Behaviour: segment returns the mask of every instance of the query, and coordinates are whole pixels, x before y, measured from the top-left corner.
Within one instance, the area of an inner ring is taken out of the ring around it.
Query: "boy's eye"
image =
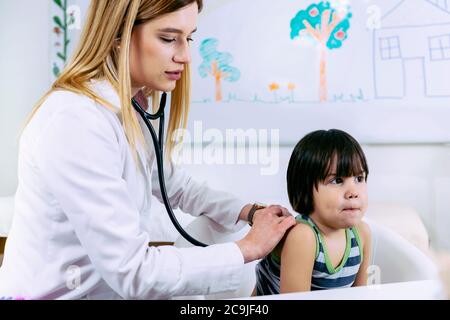
[[[330,182],[330,183],[335,184],[339,184],[343,183],[343,179],[339,177],[335,177],[337,178],[333,178]]]
[[[356,179],[357,182],[364,182],[364,180],[365,180],[363,175],[359,175],[361,176],[357,176]]]

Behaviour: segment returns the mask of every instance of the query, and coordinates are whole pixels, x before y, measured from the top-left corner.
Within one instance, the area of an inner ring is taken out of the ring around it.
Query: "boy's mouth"
[[[355,213],[361,210],[359,209],[361,208],[354,206],[350,206],[348,207],[344,207],[342,210],[343,213]]]

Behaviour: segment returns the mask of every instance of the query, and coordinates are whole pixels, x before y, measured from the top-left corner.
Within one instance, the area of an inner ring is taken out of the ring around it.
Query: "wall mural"
[[[50,41],[51,55],[51,79],[54,80],[61,72],[69,60],[75,44],[79,37],[81,32],[82,22],[82,15],[86,10],[88,4],[88,0],[77,1],[75,0],[52,0],[51,5],[51,37]]]
[[[450,142],[450,133],[444,120],[450,117],[450,0],[278,0],[258,0],[258,6],[247,0],[207,0],[199,18],[192,48],[192,104],[189,126],[200,119],[209,127],[221,130],[237,128],[279,128],[281,143],[293,143],[304,134],[315,129],[336,127],[348,131],[364,142]],[[82,23],[90,0],[52,0],[51,61],[52,80],[58,75],[67,62],[81,32]]]
[[[333,0],[325,1],[315,0],[281,1],[259,0],[256,7],[253,2],[244,0],[209,0],[201,14],[193,48],[193,81],[193,103],[190,125],[202,119],[207,126],[223,130],[237,128],[279,128],[281,143],[292,144],[307,132],[321,128],[340,128],[348,131],[364,142],[388,143],[429,142],[450,142],[450,131],[443,120],[450,115],[450,0]],[[228,81],[220,81],[220,76],[213,85],[205,70],[205,50],[203,41],[213,44],[215,51],[225,53],[224,59],[240,76],[230,77]]]

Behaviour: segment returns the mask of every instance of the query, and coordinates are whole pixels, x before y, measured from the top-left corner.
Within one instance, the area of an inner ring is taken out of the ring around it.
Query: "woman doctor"
[[[131,98],[152,96],[153,104],[158,105],[160,91],[171,92],[171,112],[166,147],[169,153],[174,147],[173,136],[176,129],[185,127],[188,113],[190,84],[189,71],[191,37],[196,28],[197,16],[202,7],[202,0],[98,0],[91,2],[85,28],[71,62],[34,109],[21,138],[19,156],[19,179],[13,224],[7,243],[4,261],[0,271],[0,296],[18,296],[28,299],[69,299],[88,298],[163,299],[178,295],[207,294],[237,289],[244,264],[262,257],[269,253],[295,221],[284,207],[274,206],[259,210],[254,216],[252,229],[244,238],[234,243],[218,244],[203,248],[149,247],[149,217],[152,194],[162,201],[156,173],[152,171],[155,155],[149,136],[131,105]],[[237,230],[244,225],[251,207],[227,193],[216,191],[194,181],[185,173],[167,164],[165,175],[171,205],[195,216],[206,215],[230,230]]]

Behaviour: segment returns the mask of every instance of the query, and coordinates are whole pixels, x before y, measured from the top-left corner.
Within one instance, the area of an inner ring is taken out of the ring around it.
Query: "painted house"
[[[373,31],[373,56],[375,97],[379,99],[387,98],[408,99],[442,97],[450,97],[450,0],[402,0],[381,18],[381,27]]]

